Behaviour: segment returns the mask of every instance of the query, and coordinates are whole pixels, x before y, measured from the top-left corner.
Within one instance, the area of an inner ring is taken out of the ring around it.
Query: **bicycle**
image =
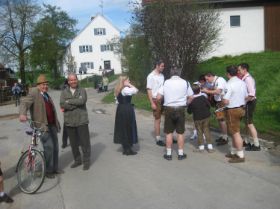
[[[43,134],[42,128],[36,128],[34,125],[36,122],[29,120],[29,124],[32,130],[26,132],[26,134],[31,136],[31,142],[28,147],[28,150],[22,153],[17,164],[16,170],[17,174],[18,185],[21,191],[28,194],[32,194],[38,191],[41,187],[44,181],[46,172],[46,163],[43,152],[39,148],[38,143],[40,139]]]

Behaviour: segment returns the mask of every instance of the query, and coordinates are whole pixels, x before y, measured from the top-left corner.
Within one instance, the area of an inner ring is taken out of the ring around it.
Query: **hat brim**
[[[45,83],[49,83],[49,81],[43,81],[45,82],[40,82],[35,85],[39,85]]]

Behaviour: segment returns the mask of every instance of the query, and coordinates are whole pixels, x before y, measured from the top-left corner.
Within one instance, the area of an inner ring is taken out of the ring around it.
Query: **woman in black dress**
[[[131,149],[133,144],[135,144],[138,142],[137,129],[135,114],[134,107],[131,103],[132,96],[138,92],[138,89],[131,84],[129,78],[125,76],[120,76],[117,84],[115,88],[115,96],[117,100],[117,107],[115,119],[114,138],[114,143],[122,145],[123,149],[123,155],[134,155],[138,153]]]

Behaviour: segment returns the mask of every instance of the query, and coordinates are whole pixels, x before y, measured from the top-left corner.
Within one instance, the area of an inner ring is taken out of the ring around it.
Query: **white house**
[[[260,6],[256,6],[252,7],[246,7],[226,8],[222,8],[218,9],[220,15],[221,25],[221,30],[219,36],[220,41],[219,45],[215,46],[213,51],[208,55],[208,57],[228,55],[239,55],[244,53],[253,52],[260,52],[265,50],[264,15],[264,8]]]
[[[214,47],[212,52],[208,54],[205,58],[209,58],[214,56],[235,55],[239,55],[244,53],[266,51],[264,50],[280,51],[280,0],[185,0],[187,1],[200,4],[208,4],[214,7],[220,13],[221,29],[219,36],[220,43]],[[144,5],[157,1],[158,0],[142,0]],[[178,0],[170,0],[175,2]]]
[[[91,18],[91,21],[79,33],[71,42],[68,47],[65,57],[63,65],[63,71],[66,76],[69,68],[72,66],[76,73],[81,75],[77,78],[81,79],[94,74],[101,75],[105,71],[109,71],[114,70],[114,74],[119,74],[122,72],[121,61],[121,55],[117,53],[114,49],[114,45],[112,41],[120,40],[120,31],[106,18],[102,15],[98,14],[97,16]]]

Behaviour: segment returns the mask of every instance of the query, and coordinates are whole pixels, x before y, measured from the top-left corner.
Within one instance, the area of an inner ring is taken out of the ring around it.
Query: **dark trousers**
[[[67,129],[64,123],[63,128],[62,143],[62,145],[67,146],[67,142],[68,136]]]
[[[58,171],[58,156],[59,150],[57,132],[57,128],[53,125],[48,125],[48,131],[45,132],[41,138],[44,150],[44,155],[46,162],[46,170],[48,173],[52,173],[53,172]]]
[[[88,163],[90,162],[91,148],[89,133],[88,124],[87,124],[76,127],[71,127],[67,126],[67,132],[70,140],[70,144],[72,149],[72,153],[75,161],[78,162],[82,162],[82,160],[81,155],[79,150],[79,146],[81,146],[83,154],[83,164]]]

